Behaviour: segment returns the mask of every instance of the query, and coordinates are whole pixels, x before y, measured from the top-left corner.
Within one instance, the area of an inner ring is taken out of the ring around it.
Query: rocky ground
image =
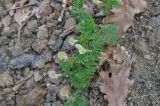
[[[68,53],[76,49],[67,42],[70,37],[78,37],[79,31],[76,25],[78,24],[74,18],[71,15],[69,7],[69,3],[64,15],[62,23],[57,20],[59,15],[55,15],[52,19],[46,20],[39,18],[38,20],[36,16],[31,17],[24,27],[21,31],[20,43],[18,43],[18,37],[17,37],[20,25],[7,13],[2,15],[0,21],[0,89],[0,106],[25,106],[26,104],[30,106],[34,105],[43,106],[63,106],[65,98],[60,95],[60,89],[67,87],[67,81],[62,78],[58,79],[50,78],[48,73],[53,72],[60,74],[61,72],[57,64],[58,63],[57,54],[58,51],[64,51]],[[130,79],[134,79],[134,83],[131,89],[131,93],[127,99],[127,106],[160,106],[160,91],[159,93],[160,85],[160,0],[147,0],[148,7],[143,13],[135,15],[134,25],[128,30],[127,34],[123,44],[131,55],[132,66],[132,70]],[[88,98],[100,105],[97,106],[104,106],[108,103],[103,100],[103,94],[100,93],[98,86],[97,81],[93,81],[93,83],[87,93],[84,95]],[[62,5],[61,0],[56,0],[51,3],[51,8],[59,14],[60,14],[63,8]],[[5,5],[0,5],[0,11],[2,11]]]

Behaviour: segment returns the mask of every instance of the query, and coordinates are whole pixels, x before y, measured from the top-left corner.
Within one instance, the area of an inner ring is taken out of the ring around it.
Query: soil
[[[70,36],[75,38],[79,36],[79,32],[77,27],[73,29],[70,27],[78,24],[75,20],[70,14],[69,5],[64,14],[64,18],[62,22],[58,22],[56,15],[52,20],[46,21],[40,18],[39,19],[35,16],[30,19],[26,25],[22,30],[21,40],[21,44],[19,46],[17,42],[18,27],[20,27],[10,15],[6,14],[1,16],[0,23],[0,106],[25,106],[26,103],[29,106],[35,105],[36,106],[63,106],[65,99],[59,95],[59,89],[60,89],[67,85],[67,81],[64,79],[59,79],[51,80],[48,75],[48,72],[53,71],[59,74],[61,71],[58,66],[57,51],[64,51],[68,53],[71,51],[75,50],[75,48],[67,43]],[[131,55],[132,67],[130,79],[134,79],[134,84],[132,85],[131,92],[127,99],[127,106],[160,106],[160,0],[146,0],[148,7],[145,11],[135,16],[133,26],[129,28],[126,34],[123,45],[129,53]],[[84,95],[92,100],[89,101],[96,101],[97,106],[107,106],[107,101],[103,100],[103,95],[100,91],[98,85],[100,79],[93,81],[88,91]],[[57,12],[57,14],[60,14],[62,10],[62,4],[59,0],[55,0],[52,4],[52,9],[54,8]],[[24,82],[20,88],[14,92],[12,87],[17,87],[18,84]],[[9,30],[5,31],[2,31],[4,26],[8,26],[9,26]],[[32,105],[28,104],[28,100],[31,100]],[[0,10],[1,11],[4,9],[0,8]],[[18,83],[18,81],[22,81]]]

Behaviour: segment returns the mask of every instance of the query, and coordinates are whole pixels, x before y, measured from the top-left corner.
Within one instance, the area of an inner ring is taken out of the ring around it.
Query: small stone
[[[76,25],[76,23],[75,19],[71,17],[72,18],[68,18],[66,21],[65,26],[64,24],[64,29],[68,29]]]
[[[23,71],[23,76],[28,76],[26,75],[30,74],[31,71],[30,71],[29,67],[25,67]]]
[[[10,15],[6,15],[8,16],[5,16],[2,20],[3,25],[6,27],[8,27],[10,25],[11,19]]]
[[[55,101],[57,102],[52,103],[52,106],[63,106],[63,104],[59,101]]]
[[[0,87],[3,87],[8,86],[6,87],[13,85],[13,79],[9,72],[10,71],[7,71],[1,74],[0,75]]]
[[[39,39],[43,39],[48,38],[49,34],[48,35],[48,31],[45,25],[39,27],[39,32],[38,30],[37,36]]]
[[[10,48],[11,55],[14,57],[17,57],[23,54],[23,49],[22,48],[18,46],[13,46],[15,47]]]
[[[44,68],[46,60],[45,62],[45,60],[43,56],[36,56],[32,62],[32,67],[35,68],[40,68],[38,69]]]
[[[51,0],[44,0],[46,1],[42,1],[39,6],[39,10],[38,15],[42,16],[40,17],[45,17],[52,13],[52,9],[50,4],[51,2]]]
[[[9,38],[5,36],[1,36],[0,39],[0,46],[9,44],[10,40]]]
[[[31,65],[31,64],[35,57],[35,55],[31,55],[25,54],[21,56],[13,59],[10,61],[9,66],[11,69],[20,69],[28,66]]]
[[[150,60],[151,59],[151,55],[147,54],[145,54],[144,57],[145,59],[149,59]]]
[[[37,39],[33,42],[32,47],[36,52],[40,54],[46,50],[47,50],[47,45],[48,41],[46,40]]]
[[[35,87],[37,88],[35,88],[28,93],[30,94],[25,95],[17,100],[17,106],[35,106],[36,104],[36,106],[42,102],[42,100],[47,93],[47,89],[43,88]]]
[[[34,71],[34,78],[35,82],[38,82],[43,78],[39,71]]]
[[[0,24],[0,33],[3,29],[3,26],[1,21]]]
[[[152,27],[156,27],[160,26],[160,15],[157,17],[152,17],[151,22]]]
[[[60,38],[53,40],[49,40],[48,44],[51,49],[55,52],[59,51],[58,50],[61,46],[63,42],[64,41]]]
[[[62,50],[66,51],[73,50],[75,47],[70,44],[69,45],[69,41],[70,37],[76,38],[76,36],[74,35],[70,35],[69,37],[68,35],[64,42],[62,48]]]
[[[27,29],[32,31],[33,29],[38,27],[38,21],[36,20],[30,20],[32,21],[28,21],[27,25]]]
[[[6,63],[0,63],[0,72],[3,72],[7,70],[8,66],[8,64]]]

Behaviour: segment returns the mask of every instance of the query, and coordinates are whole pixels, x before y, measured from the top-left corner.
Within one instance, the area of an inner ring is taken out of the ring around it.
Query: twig
[[[18,38],[18,45],[20,45],[20,41],[21,31],[23,28],[27,23],[35,14],[35,12],[32,12],[30,16],[26,19],[20,27],[19,26],[17,38]]]
[[[64,15],[64,12],[67,4],[67,0],[65,0],[63,5],[63,9],[58,19],[59,22],[61,22]]]
[[[1,10],[0,12],[0,16],[2,16],[8,12],[12,10],[20,9],[26,7],[37,4],[35,3],[31,3],[23,6],[17,7],[16,7],[5,10]]]
[[[60,35],[60,37],[64,38],[69,34],[73,32],[77,26],[74,26],[70,28],[63,31]]]

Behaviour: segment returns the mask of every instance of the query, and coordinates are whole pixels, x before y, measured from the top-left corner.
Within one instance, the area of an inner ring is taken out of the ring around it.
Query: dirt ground
[[[125,41],[124,46],[125,46],[130,50],[131,54],[131,60],[133,64],[131,75],[131,79],[134,79],[134,83],[131,90],[131,93],[128,98],[127,105],[130,106],[160,106],[160,91],[159,93],[160,85],[160,65],[159,61],[160,57],[160,44],[159,46],[160,40],[160,1],[158,0],[147,0],[148,6],[147,10],[146,10],[142,13],[139,15],[135,16],[135,20],[134,25],[132,28],[132,32],[127,34],[127,39],[125,39]]]

